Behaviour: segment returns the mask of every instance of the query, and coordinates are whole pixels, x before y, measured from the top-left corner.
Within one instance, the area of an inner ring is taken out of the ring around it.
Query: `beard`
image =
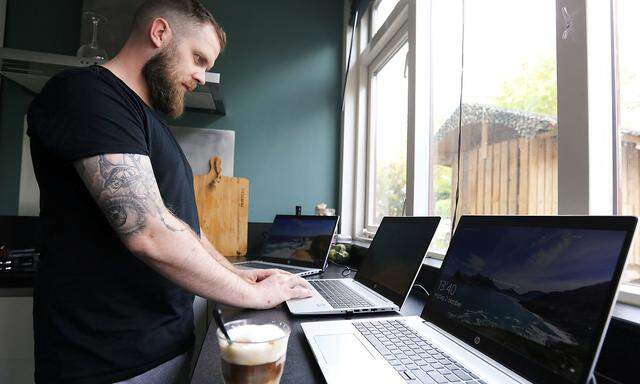
[[[184,88],[176,70],[177,65],[175,44],[170,44],[149,60],[144,66],[142,72],[149,89],[149,94],[153,107],[173,118],[176,118],[182,115],[184,111],[184,96],[186,91]],[[191,80],[188,85],[191,90],[195,89],[195,81]]]

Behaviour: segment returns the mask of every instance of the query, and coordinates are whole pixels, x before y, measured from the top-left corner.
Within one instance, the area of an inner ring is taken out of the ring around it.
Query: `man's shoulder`
[[[34,100],[31,107],[47,110],[73,110],[87,112],[96,111],[115,110],[122,114],[125,110],[136,110],[140,109],[135,102],[135,98],[128,94],[123,86],[119,85],[119,80],[105,68],[98,66],[75,68],[63,71],[53,76],[46,84]],[[121,102],[125,99],[129,102]]]
[[[103,73],[104,69],[98,66],[91,66],[65,70],[55,75],[45,84],[42,93],[53,92],[72,92],[97,90],[103,88],[110,88],[115,90],[115,86]]]
[[[131,96],[122,90],[116,77],[102,67],[75,68],[61,72],[52,77],[30,104],[27,114],[29,136],[48,148],[52,152],[64,158],[72,159],[79,158],[87,153],[99,153],[103,147],[115,148],[118,143],[122,144],[119,148],[131,148],[137,145],[140,151],[144,151],[146,147],[144,112]],[[134,137],[129,142],[125,139]]]
[[[71,80],[80,78],[88,79],[95,78],[97,79],[99,72],[99,66],[89,66],[85,67],[80,67],[68,69],[60,72],[53,76],[52,79],[61,80]]]
[[[52,125],[50,121],[82,121],[84,125],[90,125],[89,120],[104,120],[126,122],[136,121],[142,123],[144,118],[142,109],[131,96],[125,92],[111,73],[107,69],[97,66],[75,68],[61,72],[52,77],[30,104],[27,115],[30,135],[43,127],[50,133]]]

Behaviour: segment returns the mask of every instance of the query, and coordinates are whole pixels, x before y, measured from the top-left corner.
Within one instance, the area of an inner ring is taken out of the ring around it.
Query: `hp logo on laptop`
[[[474,338],[474,342],[476,345],[480,344],[481,339],[479,339],[481,338],[477,336]]]

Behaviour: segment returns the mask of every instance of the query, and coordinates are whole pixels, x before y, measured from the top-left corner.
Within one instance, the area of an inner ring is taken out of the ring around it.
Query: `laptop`
[[[422,316],[377,318],[309,323],[303,323],[302,328],[328,384],[356,382],[379,383],[572,383],[586,383],[592,375],[616,298],[618,285],[637,221],[636,217],[534,217],[496,217],[462,216]]]
[[[235,263],[238,268],[254,268],[263,269],[278,268],[302,276],[306,276],[320,273],[325,269],[330,248],[337,227],[339,216],[276,215],[270,230],[268,237],[263,246],[259,255],[251,255],[247,256],[248,261]]]
[[[286,304],[292,314],[303,315],[396,311],[402,306],[412,287],[430,243],[440,221],[440,217],[384,217],[368,250],[367,255],[353,279],[332,279],[308,280],[313,288],[313,294],[311,298],[288,300]]]

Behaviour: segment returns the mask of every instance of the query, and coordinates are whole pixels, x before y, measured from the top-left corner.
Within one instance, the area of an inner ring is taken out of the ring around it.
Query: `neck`
[[[115,57],[102,65],[104,67],[108,69],[119,78],[141,98],[147,105],[152,106],[149,94],[149,89],[142,72],[144,66],[152,55],[150,52],[145,52],[146,50],[136,47],[129,40]]]

